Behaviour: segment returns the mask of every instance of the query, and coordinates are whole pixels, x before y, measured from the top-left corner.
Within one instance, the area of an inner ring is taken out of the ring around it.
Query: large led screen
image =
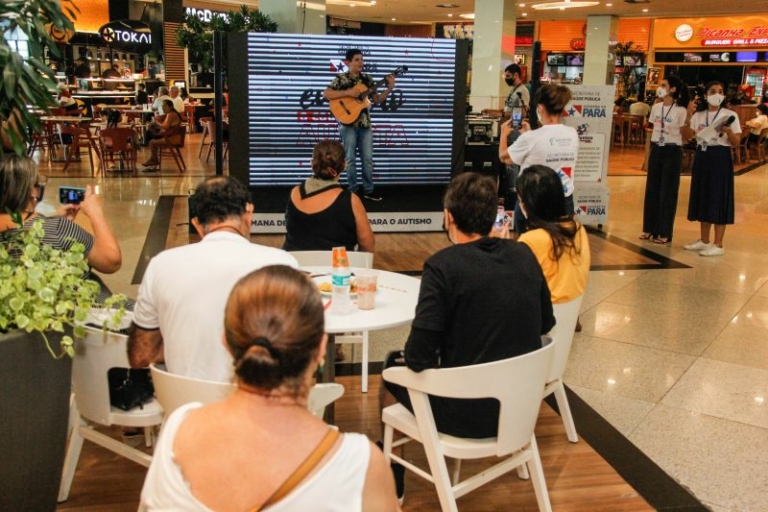
[[[359,48],[364,54],[365,71],[377,82],[397,68],[405,66],[409,70],[397,78],[396,86],[384,103],[371,108],[374,147],[374,181],[377,185],[438,184],[449,182],[460,145],[454,142],[463,131],[454,129],[456,122],[462,123],[466,98],[465,89],[466,67],[457,70],[457,46],[456,40],[436,39],[251,33],[238,40],[230,39],[230,75],[231,79],[230,138],[232,146],[241,145],[237,160],[248,168],[248,179],[251,186],[273,186],[296,185],[309,175],[312,147],[322,139],[339,139],[337,122],[321,94],[338,73],[345,71],[344,54],[349,48]],[[245,107],[240,108],[234,98],[241,98]],[[244,42],[245,48],[233,49]],[[247,158],[243,145],[247,140]]]

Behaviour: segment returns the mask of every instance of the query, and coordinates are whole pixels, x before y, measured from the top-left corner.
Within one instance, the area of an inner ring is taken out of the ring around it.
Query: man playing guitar
[[[382,197],[374,192],[373,174],[373,146],[370,113],[368,108],[364,108],[351,124],[339,123],[339,130],[342,143],[345,148],[346,167],[348,180],[349,190],[369,200],[380,201]],[[345,61],[348,67],[348,71],[337,75],[323,93],[323,97],[328,100],[336,100],[344,98],[350,98],[352,102],[365,102],[368,94],[372,94],[373,104],[380,104],[389,94],[395,86],[395,78],[393,74],[386,77],[387,87],[383,92],[376,92],[374,81],[369,74],[362,73],[363,67],[363,55],[359,49],[351,49],[346,52]],[[356,155],[359,151],[362,167],[362,191],[357,179]],[[353,91],[354,86],[362,83],[368,90],[361,99],[358,90]]]

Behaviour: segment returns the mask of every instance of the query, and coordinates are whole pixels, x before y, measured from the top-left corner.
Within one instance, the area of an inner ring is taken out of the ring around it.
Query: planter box
[[[17,511],[55,511],[66,446],[71,386],[71,359],[66,356],[60,360],[54,360],[48,352],[40,334],[14,331],[0,336],[0,452],[2,459],[0,466],[0,510]],[[49,332],[48,337],[52,347],[58,347],[62,334]]]

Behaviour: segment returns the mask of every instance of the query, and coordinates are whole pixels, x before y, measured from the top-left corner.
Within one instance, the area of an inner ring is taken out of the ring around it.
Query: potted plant
[[[87,278],[89,271],[84,246],[78,243],[66,252],[43,243],[42,219],[28,229],[23,229],[20,214],[11,214],[20,229],[2,233],[0,247],[0,376],[3,392],[0,396],[0,452],[5,456],[0,468],[0,510],[55,510],[66,444],[70,394],[71,358],[74,354],[72,334],[82,336],[86,330],[83,324],[94,306],[100,289],[99,284]],[[118,295],[108,300],[105,307],[116,307],[109,321],[118,325],[125,310],[120,303],[124,298]]]
[[[620,81],[621,91],[617,90],[617,95],[623,95],[628,98],[633,95],[632,89],[635,78],[635,68],[630,66],[626,65],[626,57],[631,57],[643,53],[643,49],[630,40],[626,42],[617,42],[615,46],[615,54],[621,64]]]

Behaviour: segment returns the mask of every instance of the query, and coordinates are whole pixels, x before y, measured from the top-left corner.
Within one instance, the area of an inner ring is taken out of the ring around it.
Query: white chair
[[[200,379],[173,374],[160,365],[152,364],[150,368],[157,398],[165,411],[166,417],[183,405],[191,402],[212,403],[225,399],[235,388],[235,384]],[[322,419],[326,406],[343,395],[344,387],[339,383],[315,384],[310,391],[308,402],[308,409],[316,416]]]
[[[549,376],[544,391],[544,399],[554,392],[560,413],[569,441],[573,443],[578,442],[578,437],[563,382],[563,376],[568,360],[583,297],[582,295],[566,303],[553,305],[554,315],[556,319],[556,326],[547,334],[556,342],[555,354]]]
[[[335,344],[361,344],[362,348],[362,354],[361,361],[362,365],[361,384],[361,391],[366,394],[368,390],[369,341],[368,343],[369,335],[368,330],[360,333],[349,333],[335,336]],[[332,253],[329,251],[294,251],[290,253],[297,259],[300,267],[307,266],[329,266],[332,262]],[[373,267],[373,262],[374,254],[367,252],[348,251],[348,258],[351,267],[365,268],[369,269]]]
[[[73,359],[72,375],[74,394],[74,399],[70,416],[74,421],[68,445],[58,499],[61,503],[67,499],[79,458],[84,438],[148,468],[153,457],[94,429],[95,425],[133,427],[144,428],[147,447],[152,445],[154,434],[153,427],[161,424],[163,417],[163,409],[155,398],[141,407],[126,411],[111,406],[107,374],[109,369],[115,367],[130,368],[127,353],[127,336],[111,332],[105,332],[98,328],[86,327],[87,335],[83,338],[75,338],[75,355]],[[129,327],[131,320],[127,313],[122,327]]]
[[[555,344],[542,336],[544,346],[536,351],[513,358],[490,363],[464,367],[426,370],[416,374],[404,366],[386,369],[383,373],[384,380],[407,387],[414,411],[413,415],[401,403],[384,408],[382,415],[384,426],[384,456],[389,461],[395,461],[435,484],[442,510],[457,512],[456,499],[515,468],[521,477],[528,478],[527,468],[530,472],[540,511],[550,511],[551,507],[534,432],[541,403],[541,395],[553,360]],[[494,398],[501,402],[497,437],[481,439],[466,439],[438,433],[428,395],[467,399]],[[392,448],[414,440],[423,444],[429,464],[430,473],[392,453]],[[503,461],[459,483],[460,460],[505,456]],[[456,459],[453,478],[449,477],[445,457]],[[394,429],[406,435],[393,443]]]

